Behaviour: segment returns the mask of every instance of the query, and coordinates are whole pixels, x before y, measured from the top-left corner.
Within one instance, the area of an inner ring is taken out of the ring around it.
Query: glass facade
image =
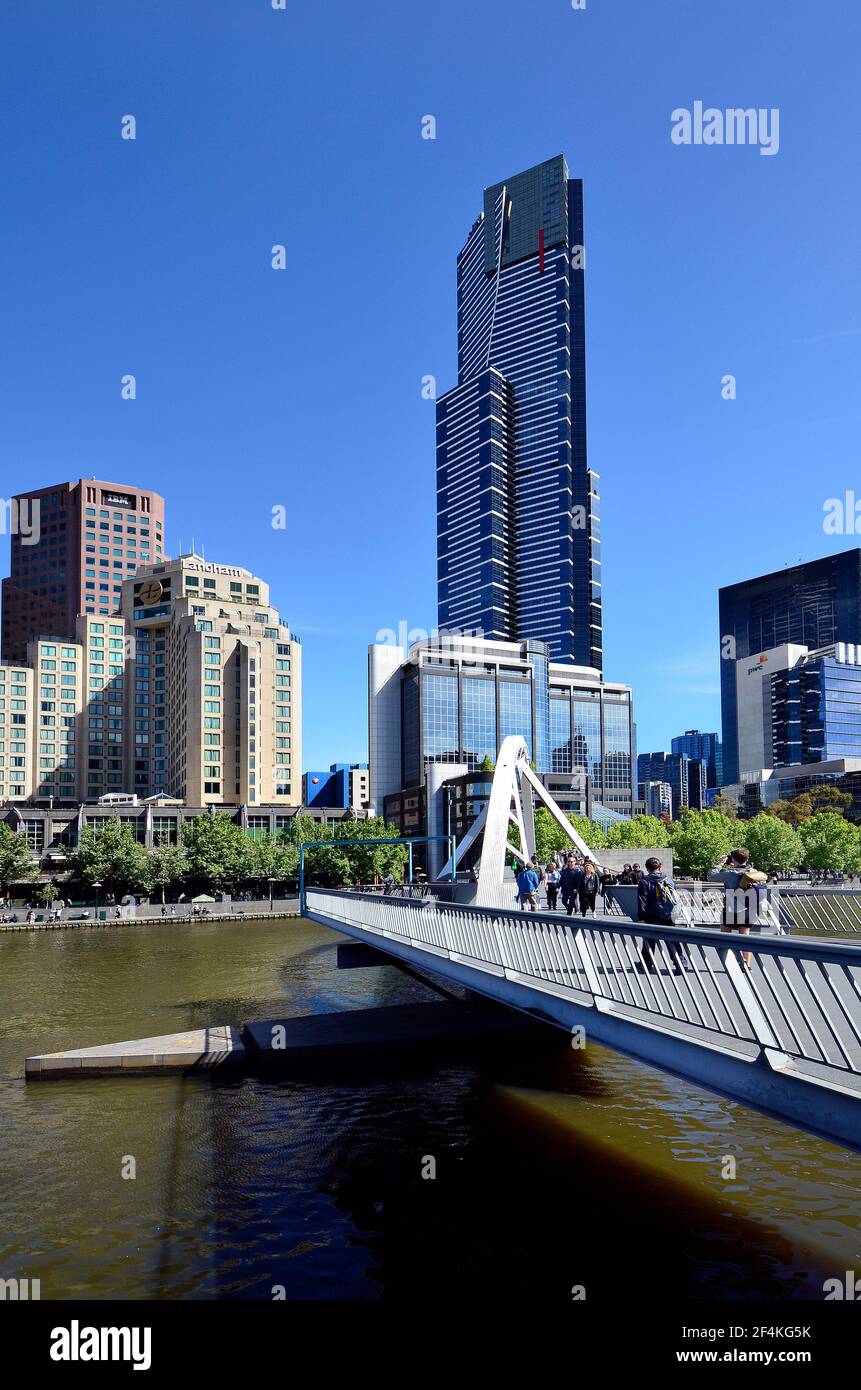
[[[475,767],[486,757],[495,758],[497,750],[496,725],[496,699],[495,682],[491,679],[481,679],[473,677],[464,677],[462,683],[462,742],[465,761]]]
[[[736,784],[740,777],[736,695],[736,660],[764,652],[788,642],[816,649],[838,642],[861,643],[861,548],[854,549],[721,589],[719,598],[721,657],[721,695],[723,784]]]
[[[459,762],[458,711],[458,683],[456,675],[424,673],[422,680],[422,746],[425,759],[437,762]]]
[[[404,788],[417,788],[425,781],[425,769],[428,763],[461,764],[475,771],[486,757],[495,761],[501,742],[511,734],[524,737],[535,769],[544,777],[584,774],[590,779],[595,802],[620,815],[632,815],[635,792],[632,777],[633,731],[631,696],[628,689],[568,680],[564,664],[552,668],[545,651],[536,650],[537,644],[524,642],[507,660],[471,662],[411,661],[401,669],[401,742]],[[560,793],[563,797],[572,791],[569,784]]]
[[[457,261],[458,385],[437,402],[439,624],[511,640],[534,638],[548,643],[551,658],[603,669],[598,480],[587,464],[585,400],[585,333],[582,182],[570,179],[564,157],[560,155],[484,190],[484,214],[475,223]]]
[[[532,725],[532,699],[531,682],[525,681],[500,680],[499,689],[500,715],[500,742],[509,735],[518,734],[524,737],[531,756],[534,760],[534,745]]]
[[[771,718],[773,765],[777,767],[813,763],[846,757],[861,758],[861,667],[823,657],[810,660],[791,670],[775,674],[771,679]]]

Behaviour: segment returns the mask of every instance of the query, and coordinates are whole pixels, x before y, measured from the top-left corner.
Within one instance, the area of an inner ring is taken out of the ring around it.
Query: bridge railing
[[[552,914],[476,908],[368,894],[308,889],[308,910],[312,915],[386,940],[432,969],[441,956],[655,1028],[691,1041],[721,1048],[744,1060],[764,1062],[776,1069],[792,1066],[817,1080],[857,1092],[861,1083],[861,946],[777,936],[742,936],[706,929],[642,926],[624,920],[569,918]]]

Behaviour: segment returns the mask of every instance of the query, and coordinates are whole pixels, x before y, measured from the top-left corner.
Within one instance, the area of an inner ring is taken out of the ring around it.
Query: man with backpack
[[[649,857],[645,864],[646,873],[641,876],[638,883],[638,920],[644,923],[663,926],[672,926],[674,910],[678,907],[679,901],[673,880],[661,871],[661,861],[655,857]],[[643,964],[638,965],[639,972],[658,973],[653,958],[658,939],[644,936],[642,950]],[[692,966],[682,947],[674,941],[668,941],[667,945],[673,964],[673,974],[680,975],[683,969],[691,970]]]
[[[750,861],[750,852],[743,846],[732,851],[709,875],[709,882],[720,882],[724,884],[724,924],[720,930],[727,933],[736,930],[743,935],[750,935],[750,923],[759,921],[763,908],[767,903],[767,874],[754,868]],[[751,952],[742,952],[744,966],[749,970],[751,966]]]

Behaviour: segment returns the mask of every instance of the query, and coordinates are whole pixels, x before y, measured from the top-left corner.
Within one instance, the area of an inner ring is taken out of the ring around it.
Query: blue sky
[[[420,380],[433,373],[442,392],[456,380],[455,257],[481,205],[482,187],[562,150],[585,187],[589,455],[602,480],[606,675],[634,685],[640,749],[659,749],[685,727],[718,728],[718,586],[858,543],[858,537],[823,534],[823,502],[861,485],[858,464],[861,362],[857,64],[861,9],[853,0],[591,1],[579,12],[566,0],[316,2],[253,0],[141,0],[121,5],[45,0],[28,8],[0,4],[0,177],[5,194],[0,243],[0,492],[88,475],[153,487],[167,496],[169,552],[196,540],[210,559],[248,566],[271,583],[273,599],[304,640],[305,768],[366,756],[366,647],[380,628],[435,626],[434,420]],[[670,113],[699,99],[712,106],[780,108],[780,151],[770,158],[749,147],[673,145]],[[138,400],[120,400],[120,376],[136,374]],[[287,246],[287,270],[270,269],[272,244]],[[137,141],[119,138],[123,115],[137,117]],[[271,528],[272,507],[287,507],[288,530]],[[737,377],[737,399],[721,399],[724,375]],[[437,139],[421,139],[422,116],[436,118]]]

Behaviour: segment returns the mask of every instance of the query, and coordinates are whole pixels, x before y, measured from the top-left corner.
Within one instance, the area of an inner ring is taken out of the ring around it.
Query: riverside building
[[[537,641],[507,642],[442,635],[436,640],[417,641],[408,649],[391,644],[373,644],[369,649],[369,734],[371,799],[377,813],[395,822],[407,834],[463,833],[481,809],[492,774],[482,774],[481,763],[495,760],[502,739],[512,733],[525,737],[536,770],[559,803],[568,811],[607,821],[633,814],[633,712],[630,686],[604,681],[597,670],[551,660],[548,645]]]
[[[27,663],[0,666],[0,798],[84,802],[123,792],[143,798],[168,796],[191,805],[298,806],[301,802],[301,646],[270,604],[268,585],[243,568],[212,564],[192,554],[144,567],[122,583],[120,614],[79,614],[73,641],[45,635],[28,643]]]

